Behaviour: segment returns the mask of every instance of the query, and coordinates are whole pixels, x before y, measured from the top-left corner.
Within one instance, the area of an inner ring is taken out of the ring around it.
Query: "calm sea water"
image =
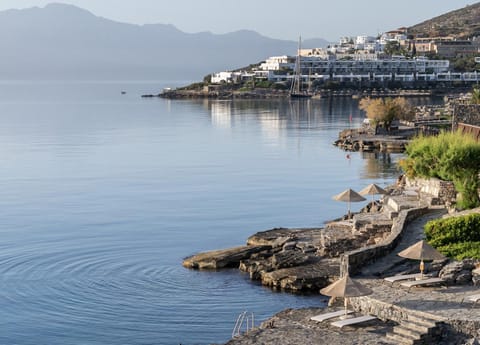
[[[275,293],[255,283],[236,270],[201,272],[184,269],[181,264],[183,258],[196,252],[240,245],[254,232],[274,227],[315,226],[345,213],[347,205],[331,200],[332,195],[351,187],[357,190],[372,182],[386,186],[398,175],[395,163],[399,155],[347,154],[332,145],[340,130],[360,124],[363,118],[355,101],[346,99],[297,101],[174,101],[140,98],[141,94],[159,91],[165,83],[59,83],[2,82],[0,88],[0,344],[204,344],[225,342],[229,339],[236,318],[244,309],[253,312],[258,322],[285,308],[324,305],[321,297]]]

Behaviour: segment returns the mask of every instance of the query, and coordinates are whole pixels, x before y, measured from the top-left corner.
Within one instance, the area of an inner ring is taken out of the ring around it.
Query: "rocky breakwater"
[[[380,241],[388,235],[393,222],[387,220],[383,212],[377,212],[379,217],[383,220],[382,226],[371,226],[377,223],[378,217],[372,216],[370,222],[365,222],[365,214],[354,215],[353,219],[330,222],[323,228],[277,228],[257,233],[248,238],[246,245],[222,250],[216,250],[197,254],[184,259],[183,266],[194,269],[207,269],[236,268],[248,273],[253,280],[259,280],[264,285],[276,289],[296,292],[305,291],[316,291],[338,279],[340,272],[339,257],[342,253],[369,245]]]
[[[420,131],[414,128],[404,128],[382,134],[378,133],[376,134],[368,128],[358,128],[356,129],[346,129],[339,133],[339,137],[333,144],[342,149],[348,151],[364,151],[368,152],[372,151],[377,152],[403,152],[410,139]]]

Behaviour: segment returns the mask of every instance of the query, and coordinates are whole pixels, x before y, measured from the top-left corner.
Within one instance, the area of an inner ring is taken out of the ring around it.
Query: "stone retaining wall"
[[[437,321],[441,327],[447,331],[451,331],[458,332],[475,337],[480,336],[480,321],[476,320],[466,320],[450,319],[434,314],[402,307],[396,304],[392,304],[375,299],[368,296],[364,296],[362,297],[349,298],[349,303],[354,310],[365,314],[375,315],[380,319],[384,321],[391,320],[399,323],[400,321],[408,320],[410,316],[429,319]]]
[[[454,112],[453,127],[456,131],[458,123],[462,123],[480,126],[480,105],[474,104],[456,104],[454,107]]]
[[[452,329],[458,332],[467,334],[474,337],[479,338],[480,336],[480,321],[462,320],[456,320],[452,319],[454,320],[448,320],[444,321],[444,328],[449,331]]]
[[[457,192],[454,185],[452,181],[445,181],[435,178],[426,179],[420,178],[411,179],[407,178],[406,183],[407,188],[414,188],[419,189],[420,193],[427,194],[438,199],[443,204],[453,203],[456,199]]]
[[[434,320],[438,322],[443,322],[446,320],[439,316],[424,312],[402,307],[398,305],[385,302],[367,296],[355,297],[349,298],[349,303],[355,311],[365,314],[374,315],[385,322],[389,320],[397,322],[408,320],[410,315]]]
[[[341,276],[348,271],[351,274],[355,274],[360,268],[373,261],[386,255],[391,252],[393,248],[397,245],[401,238],[404,227],[413,220],[427,213],[429,208],[426,206],[419,208],[413,208],[400,211],[398,216],[394,219],[391,232],[382,243],[358,249],[345,253],[341,256],[340,271]]]

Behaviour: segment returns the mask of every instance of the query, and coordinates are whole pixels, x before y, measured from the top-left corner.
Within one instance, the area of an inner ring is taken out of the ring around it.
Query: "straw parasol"
[[[371,195],[372,197],[372,203],[374,200],[374,195],[379,194],[387,194],[387,191],[375,184],[370,184],[359,192],[360,195]]]
[[[366,200],[365,198],[353,190],[352,189],[348,189],[343,192],[337,195],[333,196],[333,199],[337,201],[341,201],[349,203],[348,204],[348,214],[350,214],[350,203],[353,202],[358,202]]]
[[[407,258],[409,259],[420,260],[420,269],[421,275],[423,278],[424,266],[424,260],[441,260],[445,259],[445,256],[439,252],[425,241],[421,240],[413,245],[398,253],[397,255],[401,257]]]
[[[369,295],[373,293],[371,289],[350,278],[351,277],[347,274],[342,278],[326,287],[320,290],[321,294],[332,297],[344,297],[345,315],[347,315],[347,306],[349,297],[356,297]]]

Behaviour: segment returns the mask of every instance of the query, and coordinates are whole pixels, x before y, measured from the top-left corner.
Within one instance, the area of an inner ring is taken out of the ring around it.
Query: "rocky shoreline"
[[[427,271],[436,272],[451,286],[445,294],[433,287],[421,288],[413,294],[406,290],[383,282],[380,278],[386,275],[410,273],[418,270],[418,264],[399,257],[395,253],[423,236],[423,226],[426,221],[439,217],[446,212],[445,206],[435,206],[444,202],[450,188],[442,182],[414,181],[409,183],[400,178],[397,185],[392,187],[380,203],[371,204],[359,213],[327,223],[324,228],[300,228],[292,229],[278,228],[259,232],[249,237],[245,246],[202,253],[185,258],[183,266],[195,269],[219,269],[225,267],[236,267],[250,274],[251,278],[273,289],[295,292],[308,291],[318,293],[319,289],[338,279],[347,266],[351,274],[363,277],[362,283],[375,290],[372,296],[351,298],[351,304],[356,313],[375,315],[378,319],[370,324],[339,330],[327,323],[319,324],[309,321],[311,316],[326,312],[322,309],[285,310],[255,328],[229,341],[226,345],[274,344],[285,345],[302,343],[309,344],[328,342],[334,344],[399,344],[399,339],[405,340],[398,332],[409,325],[414,317],[432,325],[435,333],[414,333],[418,339],[435,339],[435,344],[475,344],[475,338],[480,339],[480,309],[472,308],[465,312],[464,297],[479,290],[471,284],[480,282],[480,272],[473,268],[480,263],[464,262],[448,264],[440,263],[426,266]],[[439,190],[439,196],[423,192],[434,189]],[[412,340],[411,344],[424,343]]]
[[[339,330],[326,324],[317,325],[308,318],[324,311],[310,308],[303,310],[285,310],[244,334],[229,341],[226,345],[275,344],[283,345],[296,344],[332,343],[357,344],[477,344],[480,339],[480,310],[474,307],[466,313],[463,301],[468,294],[479,293],[476,285],[480,284],[480,261],[446,262],[435,262],[426,266],[426,271],[441,278],[449,286],[448,293],[443,294],[434,287],[419,288],[413,295],[398,286],[384,284],[382,277],[388,275],[418,273],[418,265],[396,255],[401,250],[424,238],[423,226],[428,220],[437,218],[450,210],[444,205],[451,205],[457,195],[452,183],[433,179],[409,181],[400,177],[397,182],[379,202],[371,203],[361,211],[327,223],[321,228],[277,228],[258,232],[249,237],[243,246],[191,255],[182,262],[185,267],[193,269],[207,269],[236,268],[249,274],[251,278],[274,290],[317,293],[322,288],[334,282],[346,272],[361,278],[363,283],[374,290],[373,296],[351,298],[352,309],[359,315],[366,314],[377,316],[377,320],[370,325]],[[421,121],[421,125],[401,124],[393,135],[373,135],[365,128],[344,130],[335,144],[345,150],[382,151],[403,151],[407,142],[420,131],[424,134],[434,129],[429,128],[427,122],[433,120],[439,122],[438,112],[444,115],[445,108],[425,107],[415,121]],[[422,324],[419,331],[417,321]]]
[[[452,129],[452,122],[451,117],[453,116],[455,107],[450,100],[443,105],[425,105],[415,107],[415,119],[411,121],[398,121],[388,132],[383,128],[376,129],[365,123],[359,128],[346,129],[340,132],[338,138],[333,144],[338,147],[346,151],[385,152],[399,153],[404,152],[407,145],[413,138],[419,135],[437,135],[440,131],[440,127]]]
[[[350,308],[354,311],[354,316],[373,315],[378,318],[361,325],[351,326],[340,329],[329,324],[336,319],[323,322],[311,321],[312,316],[343,309],[343,300],[337,299],[327,307],[319,300],[319,305],[301,309],[287,309],[278,313],[254,328],[244,332],[228,341],[225,345],[244,345],[267,344],[287,345],[324,343],[352,345],[363,344],[426,344],[449,345],[477,345],[480,338],[480,309],[472,307],[464,302],[465,297],[478,292],[478,287],[474,286],[480,282],[480,269],[471,270],[475,266],[472,261],[456,262],[444,266],[440,263],[429,264],[426,269],[430,272],[439,271],[442,278],[449,282],[449,288],[423,287],[411,291],[400,287],[397,283],[391,284],[379,279],[383,274],[408,273],[418,270],[418,263],[409,262],[399,257],[393,252],[372,264],[366,264],[362,266],[356,279],[374,291],[372,295],[349,299]],[[396,251],[417,240],[423,230],[423,226],[428,220],[440,217],[446,211],[441,207],[437,207],[426,216],[421,216],[406,227],[404,236]],[[471,272],[468,279],[463,279],[467,272]],[[480,208],[469,212],[480,212]]]
[[[263,285],[276,290],[283,290],[295,292],[315,292],[337,279],[340,274],[340,266],[339,255],[347,251],[367,246],[381,241],[385,237],[392,225],[392,220],[387,213],[379,212],[382,207],[377,204],[373,207],[366,207],[363,212],[356,214],[350,219],[333,221],[326,224],[324,228],[278,228],[259,232],[249,237],[246,245],[228,249],[211,251],[197,254],[184,259],[183,266],[194,269],[203,269],[238,268],[242,271],[249,273],[251,280],[260,280]]]
[[[145,94],[141,97],[148,98],[157,97],[169,99],[269,99],[290,98],[289,90],[262,88],[258,88],[247,90],[241,90],[222,85],[209,85],[202,88],[192,88],[166,89],[157,94]],[[347,97],[357,99],[364,97],[421,97],[442,96],[453,91],[449,89],[410,90],[406,89],[390,90],[386,89],[382,90],[359,90],[343,89],[341,90],[322,90],[314,93],[312,97],[314,99],[334,97]],[[465,92],[465,88],[458,88],[457,93]]]

